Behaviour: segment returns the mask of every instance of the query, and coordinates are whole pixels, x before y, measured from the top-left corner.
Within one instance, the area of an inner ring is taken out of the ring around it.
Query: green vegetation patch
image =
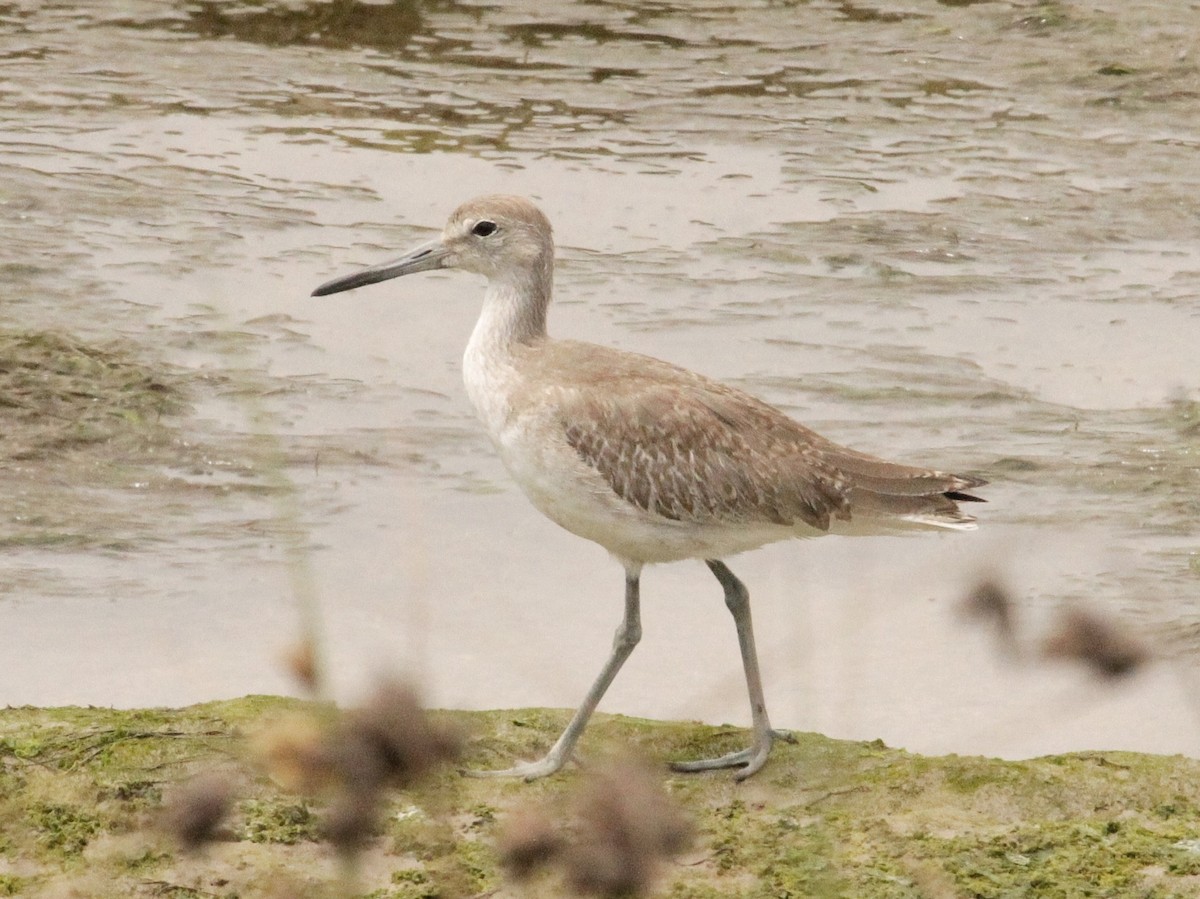
[[[147,366],[129,347],[116,344],[103,347],[88,345],[59,334],[0,330],[0,458],[11,460],[35,459],[109,440],[136,432],[143,434],[154,429],[163,415],[179,411],[183,406],[178,385],[164,372]]]
[[[239,833],[240,838],[257,843],[271,843],[294,844],[301,841],[315,841],[319,838],[318,821],[306,801],[283,797],[272,797],[260,799],[251,799],[241,803],[240,810],[244,822]]]
[[[98,815],[79,806],[71,804],[36,802],[29,805],[28,820],[41,843],[49,849],[59,851],[66,855],[77,855],[86,847],[91,838],[101,831],[102,823]]]
[[[161,466],[187,461],[186,443],[181,443],[175,414],[185,410],[184,375],[152,360],[144,350],[123,341],[92,345],[59,333],[22,331],[0,328],[0,510],[0,548],[18,550],[126,550],[162,534],[161,516],[151,521],[143,503],[133,502],[134,495],[145,496],[147,484],[162,484]]]
[[[764,771],[739,785],[726,772],[683,776],[667,772],[665,761],[726,752],[749,739],[741,729],[601,716],[583,739],[583,764],[629,749],[661,765],[663,787],[691,818],[696,839],[660,876],[658,894],[685,899],[708,897],[854,897],[858,899],[917,899],[921,897],[1182,897],[1200,894],[1200,762],[1194,759],[1115,752],[1091,752],[1015,762],[969,757],[925,758],[871,742],[838,741],[807,733],[778,746]],[[176,710],[7,709],[0,716],[0,895],[65,895],[72,890],[100,898],[146,894],[277,896],[282,872],[297,885],[296,896],[353,895],[397,899],[489,894],[508,883],[496,850],[498,837],[523,809],[552,808],[581,781],[578,767],[536,782],[467,778],[452,768],[441,769],[418,787],[392,793],[358,863],[354,886],[339,882],[336,855],[320,836],[328,797],[292,794],[271,780],[250,761],[246,737],[278,718],[314,707],[300,701],[255,697]],[[464,767],[496,767],[544,753],[569,715],[557,710],[436,713],[469,733]],[[192,855],[173,845],[155,827],[162,808],[196,774],[216,771],[236,781],[236,797],[218,840]],[[561,877],[545,872],[519,888],[521,896],[569,895]]]

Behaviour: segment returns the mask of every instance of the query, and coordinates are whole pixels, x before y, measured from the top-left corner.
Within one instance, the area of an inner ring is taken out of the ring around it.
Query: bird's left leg
[[[787,737],[771,729],[766,709],[751,620],[748,590],[723,562],[712,560],[705,561],[724,589],[726,604],[735,622],[751,707],[754,742],[746,749],[715,758],[672,763],[672,770],[688,772],[737,767],[741,769],[735,775],[735,780],[742,780],[752,775],[762,768],[766,761],[774,739]]]

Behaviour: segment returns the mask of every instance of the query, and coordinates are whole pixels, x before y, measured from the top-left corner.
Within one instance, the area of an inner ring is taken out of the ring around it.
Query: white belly
[[[816,536],[819,530],[766,524],[679,521],[652,514],[618,496],[600,474],[586,464],[559,434],[552,435],[539,428],[527,430],[518,426],[504,430],[496,444],[505,466],[536,508],[566,530],[603,546],[620,559],[644,563],[657,563],[691,559],[718,559],[773,542],[801,536]]]

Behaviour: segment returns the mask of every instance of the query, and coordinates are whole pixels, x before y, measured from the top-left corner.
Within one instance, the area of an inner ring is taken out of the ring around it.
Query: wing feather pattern
[[[618,496],[651,514],[686,522],[770,523],[791,527],[802,523],[826,531],[833,519],[849,519],[854,512],[872,516],[911,518],[952,527],[969,526],[972,519],[960,512],[955,501],[983,501],[963,491],[985,484],[984,480],[893,463],[834,444],[769,405],[741,391],[653,358],[563,340],[552,345],[570,356],[570,378],[561,366],[546,383],[556,383],[554,404],[565,438],[582,460],[599,473]]]
[[[678,521],[764,522],[788,526],[803,522],[826,531],[832,516],[848,517],[848,483],[808,447],[780,429],[765,430],[750,419],[770,419],[757,409],[735,408],[710,392],[645,383],[638,389],[603,398],[582,398],[571,411],[565,437],[582,459],[601,474],[617,494],[645,511]]]

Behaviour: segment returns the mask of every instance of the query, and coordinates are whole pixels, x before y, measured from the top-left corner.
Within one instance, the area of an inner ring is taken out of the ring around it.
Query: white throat
[[[545,339],[545,301],[528,291],[528,285],[507,282],[489,282],[482,309],[466,348],[463,359],[463,377],[468,397],[492,439],[496,442],[509,414],[509,396],[518,381],[517,356],[521,347]]]

